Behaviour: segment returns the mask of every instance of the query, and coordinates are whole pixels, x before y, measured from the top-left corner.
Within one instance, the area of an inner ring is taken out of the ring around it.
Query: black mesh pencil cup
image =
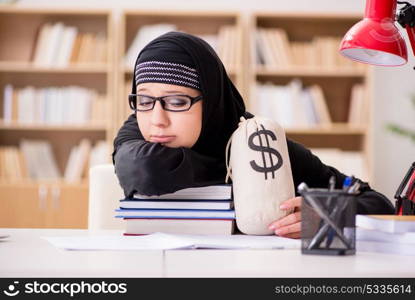
[[[344,190],[312,189],[307,188],[305,184],[300,184],[298,188],[299,193],[303,196],[303,201],[301,210],[302,218],[301,232],[302,248],[302,254],[340,255],[348,255],[355,254],[355,225],[356,203],[356,194],[351,194]]]

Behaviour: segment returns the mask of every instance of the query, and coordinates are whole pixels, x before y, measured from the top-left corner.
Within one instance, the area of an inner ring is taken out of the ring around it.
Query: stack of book
[[[125,235],[137,235],[148,234],[156,232],[190,234],[229,235],[233,233],[235,216],[231,194],[231,185],[213,185],[215,186],[200,187],[183,189],[174,193],[157,196],[147,196],[135,194],[133,198],[127,198],[120,200],[120,208],[116,210],[116,218],[123,218],[126,222],[126,230]]]
[[[360,251],[373,252],[390,253],[406,255],[415,255],[415,216],[411,216],[407,215],[403,216],[391,215],[356,215],[356,230],[357,250]]]

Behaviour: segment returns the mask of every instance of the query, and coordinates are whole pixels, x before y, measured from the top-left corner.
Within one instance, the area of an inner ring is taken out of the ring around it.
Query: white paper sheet
[[[229,249],[277,249],[300,248],[301,244],[300,240],[289,239],[275,236],[260,236],[237,234],[239,235],[222,235],[224,236],[216,235],[181,235],[175,235],[175,236],[188,239],[193,242],[193,248],[206,248]]]
[[[70,250],[165,250],[172,249],[201,248],[224,249],[287,249],[300,248],[301,242],[296,240],[274,236],[259,236],[239,235],[223,236],[167,234],[163,233],[155,233],[150,235],[140,236],[82,236],[60,237],[42,237],[58,248]]]

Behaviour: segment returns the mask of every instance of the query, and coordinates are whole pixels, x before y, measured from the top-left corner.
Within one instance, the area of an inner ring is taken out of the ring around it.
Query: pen
[[[357,182],[348,190],[348,193],[352,194],[357,193],[358,193],[358,192],[360,189],[360,184],[361,183]]]
[[[335,176],[331,176],[329,180],[329,190],[332,191],[334,190],[336,181],[335,178]]]
[[[333,210],[333,214],[331,215],[330,215],[333,219],[337,220],[342,213],[346,208],[348,203],[347,201],[343,201],[340,205],[342,207],[336,206],[337,207]],[[329,248],[333,240],[335,235],[335,231],[327,224],[324,224],[328,227],[328,234],[326,242],[326,248]]]
[[[354,176],[347,176],[344,181],[342,189],[344,192],[353,193],[353,191],[349,190],[355,178]],[[337,205],[334,210],[333,213],[333,219],[337,220],[339,216],[347,206],[347,202],[345,201],[342,203]],[[330,246],[333,240],[335,235],[335,231],[330,226],[329,228],[327,224],[326,225],[328,228],[324,231],[328,231],[327,236],[326,244],[326,248],[327,250]],[[354,188],[357,182],[353,185]],[[339,210],[339,205],[341,205],[341,207]]]
[[[343,188],[342,186],[343,191],[347,191],[347,189],[351,186],[353,179],[353,175],[352,177],[348,176],[347,176],[344,181],[343,184]]]
[[[347,201],[343,201],[343,202],[337,205],[330,216],[332,219],[337,220],[347,206]],[[333,228],[331,228],[328,224],[324,224],[326,225],[322,228],[322,230],[327,232],[328,230],[326,244],[326,248],[327,250],[330,246],[335,236],[335,232]],[[340,205],[340,209],[339,207]]]
[[[329,227],[328,227],[326,223],[322,228],[320,228],[319,232],[321,232],[321,237],[316,239],[320,241],[317,242],[321,244],[321,239],[325,237],[324,236],[327,232],[326,248],[329,248],[330,244],[331,244],[333,239],[334,239],[335,233],[333,229]],[[349,187],[353,179],[350,177],[346,177],[343,183],[343,190],[347,189],[348,185]],[[333,191],[335,186],[335,177],[331,176],[329,181],[330,185],[330,187],[329,191]],[[333,211],[330,215],[334,219],[338,218],[332,216],[337,214],[336,213],[338,206],[336,206]],[[327,202],[328,208],[331,208],[332,196],[330,196]],[[310,246],[314,247],[313,242],[314,241],[311,241]],[[318,234],[315,236],[318,237]],[[316,242],[314,239],[313,240]]]
[[[413,197],[415,196],[415,171],[414,171],[409,181],[408,187],[405,197],[412,201],[413,201]]]
[[[359,181],[360,180],[356,180],[353,185],[349,186],[346,191],[348,194],[352,194],[357,193],[360,189],[360,185],[361,185]]]
[[[402,198],[399,197],[395,202],[395,214],[398,215],[402,215],[403,211],[402,210]]]
[[[408,185],[412,178],[413,179],[415,168],[415,162],[414,162],[406,173],[404,178],[400,184],[395,194],[395,197],[393,198],[397,199],[402,198],[406,196],[406,193],[409,187],[408,186]]]

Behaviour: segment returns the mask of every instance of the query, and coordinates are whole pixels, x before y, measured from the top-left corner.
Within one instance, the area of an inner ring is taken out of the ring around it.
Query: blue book
[[[233,208],[233,202],[230,200],[226,200],[222,201],[218,200],[164,200],[160,199],[154,200],[147,200],[133,199],[127,198],[120,201],[120,208],[123,209],[190,209],[219,210],[229,210]]]
[[[117,213],[115,217],[120,218],[180,218],[203,219],[235,219],[235,210],[201,210],[163,209],[116,209],[115,212]]]

